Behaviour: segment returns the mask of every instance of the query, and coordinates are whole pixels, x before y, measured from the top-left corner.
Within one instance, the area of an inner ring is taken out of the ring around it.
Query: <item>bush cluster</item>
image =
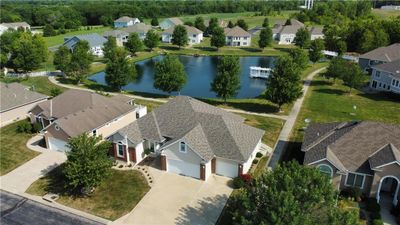
[[[256,155],[257,158],[260,158],[264,155],[260,152],[257,152]]]
[[[233,179],[233,184],[234,188],[238,189],[246,186],[251,184],[251,183],[253,179],[251,175],[249,174],[243,174]]]
[[[16,129],[18,133],[30,133],[28,134],[38,133],[41,129],[41,127],[39,123],[32,124],[27,120],[23,120],[25,121],[20,121],[22,122],[18,124]]]

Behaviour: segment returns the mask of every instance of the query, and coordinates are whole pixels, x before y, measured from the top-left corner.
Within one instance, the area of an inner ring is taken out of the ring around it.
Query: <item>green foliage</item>
[[[60,88],[54,87],[50,89],[51,96],[54,97],[59,95],[63,92],[62,91]]]
[[[390,43],[391,44],[400,42],[400,16],[397,17],[393,18],[392,18],[389,20],[383,21],[383,26],[385,30],[389,37]]]
[[[131,81],[135,80],[137,73],[134,64],[130,63],[127,57],[129,55],[124,48],[120,47],[116,47],[110,51],[112,51],[112,57],[108,60],[105,71],[105,77],[106,83],[114,89],[121,90],[121,87],[127,85]]]
[[[375,219],[372,221],[372,225],[384,225],[383,221],[380,219]]]
[[[292,102],[299,98],[302,94],[302,88],[300,74],[300,70],[299,66],[295,63],[291,57],[284,56],[279,58],[276,62],[275,67],[272,73],[267,80],[266,98],[272,102],[278,105],[279,110],[281,110],[282,105]]]
[[[70,67],[70,66],[72,55],[69,49],[65,46],[60,46],[56,52],[55,52],[53,60],[53,64],[54,64],[56,69],[60,70],[66,74],[68,74]]]
[[[18,124],[17,128],[16,128],[18,133],[32,133],[32,124],[27,120],[26,120],[22,121],[22,122]]]
[[[143,50],[144,46],[143,42],[141,41],[138,34],[136,33],[131,33],[128,38],[127,43],[125,45],[127,49],[128,49],[130,53],[134,55],[138,52]]]
[[[158,34],[153,30],[149,30],[146,35],[146,38],[144,39],[144,43],[146,47],[148,47],[152,52],[152,49],[158,46],[160,41],[160,38]]]
[[[229,28],[233,28],[235,26],[233,22],[230,20],[229,21],[227,27]]]
[[[335,83],[336,78],[337,79],[343,78],[342,77],[342,76],[346,71],[345,72],[345,67],[344,65],[348,63],[343,59],[340,57],[334,57],[330,62],[326,72],[322,75],[328,79],[333,79]]]
[[[217,70],[217,74],[211,84],[211,90],[215,92],[217,96],[222,98],[226,104],[226,99],[236,96],[238,91],[240,88],[240,79],[239,75],[240,69],[239,58],[235,56],[225,56],[220,58],[218,62]]]
[[[257,164],[259,160],[258,159],[254,159],[252,163],[255,164]]]
[[[366,210],[370,212],[377,212],[379,213],[381,209],[381,208],[376,199],[377,198],[367,198],[365,202],[366,206]]]
[[[328,224],[351,224],[359,218],[354,219],[354,215],[347,215],[347,212],[343,212],[335,206],[336,197],[336,193],[328,177],[322,174],[314,168],[303,166],[295,162],[290,162],[280,165],[272,171],[264,173],[258,178],[248,187],[234,196],[227,209],[233,219],[233,224],[269,224],[284,225],[288,224],[295,225]]]
[[[366,80],[367,76],[366,76],[358,65],[359,64],[357,64],[353,62],[347,62],[346,65],[345,69],[344,67],[345,73],[342,74],[342,79],[345,85],[349,87],[349,93],[351,93],[351,90],[354,88],[359,88],[363,85]]]
[[[310,61],[314,62],[315,63],[322,59],[324,56],[322,52],[325,49],[324,40],[319,38],[312,41],[311,42],[309,52],[309,57]]]
[[[63,172],[67,180],[67,184],[71,189],[78,190],[86,189],[89,190],[98,186],[111,172],[112,161],[108,158],[107,154],[110,146],[110,142],[102,141],[102,136],[89,136],[86,132],[84,134],[71,138],[67,144],[70,149],[67,153],[67,159]]]
[[[262,29],[260,33],[260,37],[258,43],[259,47],[263,49],[264,48],[270,45],[271,45],[272,41],[272,30],[268,26],[264,28],[266,29]]]
[[[244,21],[246,20],[240,19],[239,19],[236,24],[238,26],[247,31],[248,29],[248,24]]]
[[[265,16],[262,26],[266,28],[269,27],[269,19],[266,17]]]
[[[188,35],[186,29],[183,25],[179,25],[175,26],[172,36],[172,41],[171,39],[172,44],[176,45],[180,48],[188,44]]]
[[[284,25],[287,26],[288,25],[292,25],[290,17],[289,19],[287,19]]]
[[[308,29],[304,27],[302,27],[297,31],[296,36],[294,39],[294,41],[295,45],[300,47],[301,48],[308,48],[310,46],[311,38],[311,34],[309,30],[308,32]]]
[[[233,187],[236,189],[242,188],[246,185],[245,184],[244,180],[240,177],[238,176],[239,177],[235,177],[233,180]]]
[[[264,155],[260,152],[257,152],[256,155],[257,158],[260,158]]]
[[[162,61],[156,62],[155,66],[155,70],[154,87],[165,92],[171,93],[172,92],[177,92],[181,90],[187,81],[187,76],[183,65],[176,56],[167,55]]]
[[[215,32],[218,27],[219,27],[218,22],[218,18],[214,18],[214,17],[210,19],[209,24],[206,30],[206,35],[214,35]]]
[[[115,51],[114,51],[117,46],[116,39],[115,37],[110,36],[107,38],[107,42],[105,42],[103,46],[103,50],[104,58],[108,59],[109,60],[113,58],[114,56]]]
[[[158,26],[159,24],[158,20],[155,16],[153,19],[152,17],[151,24],[153,26]]]
[[[57,32],[56,32],[51,24],[46,24],[43,29],[43,35],[44,37],[53,36],[57,35]]]
[[[293,48],[295,49],[290,49],[289,54],[289,55],[293,60],[300,68],[301,69],[305,69],[307,66],[309,62],[309,59],[307,51],[304,50],[299,48]]]
[[[204,30],[205,32],[207,28],[205,24],[204,25],[204,21],[203,17],[199,16],[197,17],[196,18],[194,24],[195,27],[200,30],[204,32]]]
[[[212,37],[211,38],[210,43],[211,41],[211,46],[216,47],[218,51],[219,48],[224,46],[226,41],[225,39],[226,39],[223,28],[218,27],[214,29],[214,33]]]
[[[349,187],[344,189],[340,192],[340,195],[345,198],[350,198],[355,201],[359,199],[360,199],[360,198],[362,194],[362,190],[361,192],[360,188],[354,187]]]

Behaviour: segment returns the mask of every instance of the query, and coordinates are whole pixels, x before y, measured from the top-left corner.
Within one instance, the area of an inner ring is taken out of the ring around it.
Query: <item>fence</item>
[[[59,71],[42,71],[38,72],[33,72],[23,73],[7,72],[5,75],[8,77],[31,77],[48,76],[52,76],[63,75],[63,72]]]

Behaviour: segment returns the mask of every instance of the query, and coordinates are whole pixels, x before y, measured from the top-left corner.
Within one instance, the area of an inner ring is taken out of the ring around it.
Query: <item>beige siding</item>
[[[378,190],[381,179],[386,176],[393,176],[400,180],[400,166],[397,164],[393,164],[380,168],[383,171],[375,171],[375,175],[374,175],[372,184],[371,189],[370,196],[372,197],[376,197],[376,193]]]
[[[120,129],[126,126],[136,120],[136,111],[133,111],[121,117],[116,121],[113,121],[107,124],[106,124],[101,127],[97,129],[97,134],[102,135],[104,139],[105,138],[111,135]]]
[[[46,99],[39,101],[29,104],[23,106],[7,111],[0,113],[0,127],[4,126],[18,120],[24,119],[28,117],[28,114],[30,110],[31,110],[39,103],[46,101]]]
[[[183,161],[194,164],[200,164],[202,160],[187,144],[187,152],[185,153],[183,153],[179,151],[179,147],[180,141],[177,142],[169,146],[168,148],[164,150],[164,154],[166,155],[167,159],[170,159]]]

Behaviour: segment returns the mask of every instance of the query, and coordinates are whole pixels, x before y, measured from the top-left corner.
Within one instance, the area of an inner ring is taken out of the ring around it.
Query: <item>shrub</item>
[[[234,188],[238,189],[244,187],[245,183],[243,179],[240,177],[235,177],[233,180],[233,184]]]
[[[376,199],[374,198],[368,198],[366,201],[366,210],[370,212],[375,212],[379,213],[380,211],[380,205],[378,204]]]
[[[362,191],[358,188],[352,187],[347,188],[343,189],[340,193],[340,195],[346,198],[353,198],[355,200],[359,200],[362,194]]]
[[[62,90],[58,88],[51,88],[50,92],[53,97],[57,96],[62,93]]]
[[[253,164],[257,164],[258,163],[258,159],[254,159],[253,162]]]
[[[256,155],[257,158],[260,158],[264,155],[260,152],[257,152]]]
[[[31,123],[26,120],[24,121],[23,121],[19,124],[17,126],[17,132],[20,133],[32,133],[32,127]]]
[[[42,129],[41,125],[38,123],[34,123],[32,126],[32,133],[37,133],[41,131]]]
[[[250,184],[252,180],[252,176],[249,174],[244,174],[240,175],[240,177],[246,184]]]
[[[372,225],[383,225],[384,224],[382,220],[380,219],[375,219],[372,221]]]

